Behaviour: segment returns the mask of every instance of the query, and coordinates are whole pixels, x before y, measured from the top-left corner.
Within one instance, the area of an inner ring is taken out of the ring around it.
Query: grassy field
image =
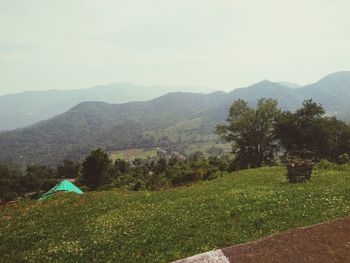
[[[188,187],[159,192],[121,192],[117,191],[95,192],[79,196],[72,194],[60,195],[46,202],[28,201],[0,207],[0,261],[9,262],[88,262],[92,261],[105,262],[167,262],[209,250],[258,239],[282,231],[301,226],[305,226],[340,217],[350,215],[350,170],[318,172],[314,173],[311,182],[293,185],[288,184],[284,176],[284,169],[276,167],[248,170],[223,176],[215,180]]]
[[[118,151],[113,151],[115,152],[110,153],[110,158],[114,161],[117,159],[123,159],[131,161],[137,158],[144,159],[145,159],[149,157],[153,157],[157,155],[157,151],[155,148],[146,150],[147,149],[143,149],[137,148],[139,149],[130,149]]]
[[[146,131],[145,136],[152,136],[156,139],[159,139],[165,136],[167,137],[174,142],[178,140],[179,136],[185,141],[191,140],[195,140],[198,135],[198,130],[202,123],[201,117],[196,119],[189,120],[185,120],[167,128],[162,130],[157,131],[147,132]]]
[[[209,142],[207,143],[196,143],[188,144],[188,146],[185,151],[185,154],[188,155],[197,151],[203,152],[204,154],[204,155],[208,156],[208,150],[213,147],[215,147],[221,149],[225,152],[229,151],[233,148],[231,148],[231,144],[227,143],[215,143]]]

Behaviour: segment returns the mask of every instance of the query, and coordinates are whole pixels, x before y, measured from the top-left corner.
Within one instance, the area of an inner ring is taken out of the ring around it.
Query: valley
[[[335,116],[344,120],[349,120],[350,107],[346,99],[350,96],[350,72],[339,72],[326,76],[314,84],[293,89],[274,82],[264,81],[245,88],[236,89],[229,93],[217,92],[206,94],[175,92],[151,100],[142,102],[131,102],[123,104],[113,104],[102,102],[84,102],[79,104],[63,114],[21,129],[0,133],[0,158],[6,161],[17,163],[37,163],[49,165],[54,165],[66,159],[72,159],[79,160],[93,148],[101,147],[108,151],[116,151],[134,148],[167,148],[172,147],[181,152],[185,152],[187,145],[194,143],[219,143],[219,138],[214,134],[216,125],[225,121],[227,112],[232,102],[238,99],[245,99],[251,106],[261,97],[277,99],[280,109],[293,110],[300,106],[303,100],[311,98],[323,105],[328,115]]]
[[[46,1],[0,0],[0,262],[38,263],[42,262],[73,263],[98,262],[114,263],[349,263],[350,258],[350,1],[254,0],[217,1],[213,0],[121,1],[78,0]]]

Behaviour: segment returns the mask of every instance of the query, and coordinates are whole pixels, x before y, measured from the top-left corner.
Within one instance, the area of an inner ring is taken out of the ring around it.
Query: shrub
[[[350,162],[342,164],[338,164],[333,162],[330,162],[326,160],[322,160],[315,164],[314,169],[321,170],[329,170],[340,171],[344,171],[350,169]]]
[[[138,180],[134,185],[132,189],[134,191],[145,190],[144,182],[140,180]]]
[[[323,159],[321,160],[316,164],[315,164],[314,168],[318,170],[327,170],[332,168],[336,165],[335,164],[328,161],[328,160]]]
[[[286,165],[287,171],[287,176],[290,183],[296,183],[303,182],[309,180],[310,180],[314,164],[311,159],[303,158],[300,157],[300,156],[294,155],[287,159]]]
[[[338,157],[338,163],[341,164],[345,164],[350,162],[350,156],[346,153],[342,154]]]

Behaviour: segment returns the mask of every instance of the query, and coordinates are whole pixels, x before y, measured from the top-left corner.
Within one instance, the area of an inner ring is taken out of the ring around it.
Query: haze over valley
[[[120,87],[114,86],[77,91],[57,92],[53,91],[34,93],[30,93],[30,100],[27,96],[29,93],[13,95],[12,99],[19,101],[27,101],[24,111],[28,110],[31,104],[36,113],[33,117],[54,115],[65,107],[67,111],[48,120],[37,123],[29,127],[7,132],[0,133],[0,158],[16,163],[20,162],[48,164],[55,164],[70,158],[79,160],[93,148],[102,147],[109,151],[113,151],[134,148],[152,148],[172,144],[177,145],[177,150],[183,149],[185,145],[193,143],[217,143],[219,138],[214,134],[216,125],[225,121],[226,113],[233,102],[238,99],[244,99],[253,106],[261,97],[277,99],[280,109],[294,110],[299,107],[304,100],[313,99],[323,105],[328,115],[337,117],[343,120],[350,120],[350,105],[348,101],[350,94],[350,72],[344,71],[327,75],[316,82],[296,89],[277,83],[266,80],[244,88],[235,89],[228,93],[221,91],[206,94],[200,93],[172,92],[148,101],[131,102],[122,104],[111,104],[103,101],[141,100],[166,90],[160,88],[151,88],[154,92],[144,92],[144,88],[120,83]],[[1,104],[3,114],[14,111],[19,105],[13,102],[8,104]],[[22,119],[29,120],[23,112],[17,115],[11,114],[11,120],[19,126]],[[75,101],[83,100],[83,98],[103,100],[82,102],[69,109]],[[43,107],[41,100],[45,102]],[[71,94],[76,96],[66,96]]]
[[[350,262],[350,0],[302,0],[127,0],[0,0],[0,262],[80,262],[160,263],[318,262]]]

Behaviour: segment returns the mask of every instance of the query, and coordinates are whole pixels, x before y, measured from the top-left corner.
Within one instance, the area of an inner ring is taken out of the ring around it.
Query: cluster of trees
[[[282,111],[277,108],[277,103],[275,100],[262,98],[258,102],[255,108],[249,106],[247,102],[240,100],[235,101],[230,109],[227,124],[217,126],[217,132],[223,139],[232,143],[232,149],[239,167],[241,168],[256,167],[272,164],[278,160],[291,154],[298,155],[302,157],[306,155],[314,161],[325,159],[331,161],[340,161],[340,157],[350,153],[350,126],[344,122],[332,117],[326,116],[323,107],[311,100],[307,100],[303,102],[302,107],[294,112],[288,111]]]
[[[123,187],[132,190],[139,190],[143,189],[152,190],[158,190],[190,184],[203,180],[210,180],[216,178],[220,173],[234,169],[231,164],[230,159],[222,157],[211,157],[208,159],[204,158],[202,154],[195,153],[185,160],[174,157],[168,159],[164,158],[152,159],[136,159],[130,162],[122,159],[117,159],[114,163],[109,159],[107,154],[100,149],[98,149],[90,153],[82,163],[82,173],[80,182],[92,190],[100,189],[117,188]]]
[[[302,107],[294,112],[278,110],[277,101],[270,99],[260,99],[255,107],[251,107],[248,103],[242,100],[235,101],[230,109],[226,124],[217,126],[217,132],[224,140],[232,142],[233,158],[223,155],[206,158],[200,153],[194,153],[185,160],[177,158],[137,159],[130,162],[125,160],[119,159],[113,162],[102,149],[93,150],[82,162],[67,160],[54,169],[44,166],[34,165],[28,166],[24,169],[6,164],[0,164],[0,201],[6,201],[30,194],[35,197],[47,190],[63,178],[76,178],[79,185],[91,190],[99,190],[111,188],[126,188],[132,190],[158,190],[190,184],[202,180],[210,180],[219,176],[222,172],[274,164],[291,155],[297,156],[298,162],[307,155],[310,160],[315,161],[323,159],[345,163],[349,161],[350,147],[350,126],[336,118],[326,116],[322,106],[310,100],[304,101]],[[312,165],[301,160],[299,167],[308,179],[311,174]],[[294,160],[292,165],[287,166],[289,173],[295,175]],[[299,182],[299,178],[291,179]]]
[[[14,165],[0,163],[0,202],[13,200],[21,196],[30,196],[34,198],[38,197],[43,192],[54,186],[58,180],[66,178],[78,178],[80,171],[80,164],[77,162],[66,160],[63,164],[56,167],[56,169],[52,169],[46,166],[36,165],[31,165],[23,169]]]
[[[93,150],[81,163],[75,161],[67,160],[60,165],[53,169],[43,166],[31,165],[23,169],[7,164],[0,164],[0,201],[10,201],[22,196],[28,196],[33,198],[37,198],[44,192],[48,190],[56,184],[59,180],[67,178],[76,179],[76,184],[87,190],[102,190],[114,188],[124,188],[130,190],[158,190],[191,184],[203,180],[210,180],[219,176],[222,172],[235,170],[230,159],[225,157],[211,157],[207,160],[202,153],[198,152],[191,155],[185,160],[177,158],[139,159],[128,161],[121,159],[113,161],[109,158],[108,154],[101,149]]]
[[[258,101],[256,109],[251,107],[243,100],[238,100],[233,103],[229,110],[229,115],[227,119],[228,125],[217,125],[217,133],[225,140],[233,143],[233,152],[236,156],[236,160],[240,168],[259,167],[265,164],[271,164],[274,159],[274,153],[276,149],[276,144],[273,133],[275,121],[279,111],[277,107],[277,101],[270,99],[262,99]]]
[[[187,120],[191,120],[201,117],[204,113],[221,105],[225,100],[225,93],[215,94],[172,93],[150,101],[129,103],[116,105],[100,102],[85,102],[60,115],[32,126],[21,129],[4,132],[0,134],[0,160],[21,164],[37,163],[54,166],[62,160],[69,159],[80,160],[92,150],[97,147],[102,147],[107,150],[120,150],[130,148],[147,148],[174,143],[168,138],[158,137],[156,133],[169,135],[169,129],[185,121],[185,130],[191,129],[191,124],[186,124]],[[190,135],[181,137],[188,142],[199,137],[202,127],[195,127],[196,136],[192,139]],[[148,136],[144,134],[151,134],[154,136]]]

